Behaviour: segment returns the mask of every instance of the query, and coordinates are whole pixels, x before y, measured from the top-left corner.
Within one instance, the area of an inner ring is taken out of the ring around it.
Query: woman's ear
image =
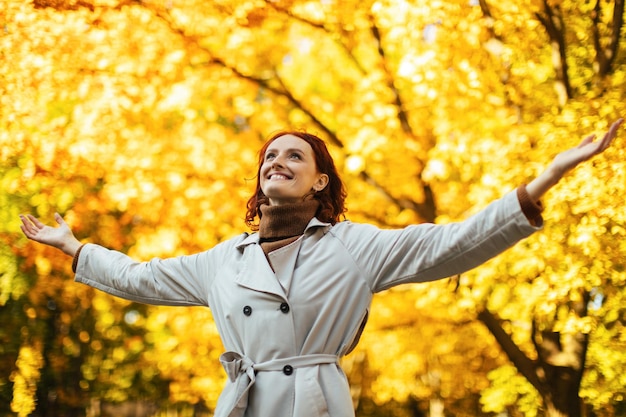
[[[313,186],[314,191],[317,192],[322,191],[327,185],[329,181],[329,178],[327,174],[320,174],[317,181],[316,182]]]

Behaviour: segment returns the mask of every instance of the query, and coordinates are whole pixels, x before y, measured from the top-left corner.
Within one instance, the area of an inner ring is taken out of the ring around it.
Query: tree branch
[[[501,321],[488,310],[484,309],[478,315],[478,319],[485,325],[495,338],[498,343],[511,361],[521,374],[543,395],[550,392],[538,375],[537,368],[537,364],[526,356],[519,348],[511,338],[504,330],[501,325]]]
[[[331,142],[336,146],[340,148],[344,148],[344,144],[339,138],[334,131],[330,130],[319,118],[300,101],[294,97],[290,90],[286,86],[283,82],[277,72],[276,77],[282,87],[282,95],[288,99],[294,106],[298,108],[306,114],[318,128],[324,132]]]
[[[490,36],[498,41],[502,41],[502,37],[495,32],[493,23],[491,23],[495,20],[491,12],[489,5],[486,0],[479,0],[479,4],[482,13],[485,19],[487,19],[490,23],[488,29]]]
[[[330,142],[343,150],[345,145],[333,130],[332,130],[298,99],[290,91],[276,71],[274,71],[274,78],[278,85],[272,84],[269,79],[260,78],[253,75],[244,73],[234,66],[229,64],[225,61],[200,44],[198,40],[185,33],[182,29],[176,26],[171,20],[168,13],[151,8],[157,17],[166,22],[172,31],[185,39],[191,41],[193,45],[209,55],[210,59],[203,65],[212,64],[218,65],[229,70],[239,78],[249,81],[279,96],[286,98],[294,106],[306,114],[316,128],[323,132]],[[401,209],[408,209],[414,211],[423,221],[433,222],[436,216],[433,192],[427,184],[423,185],[424,202],[420,204],[412,200],[396,198],[384,187],[377,182],[368,172],[362,171],[359,175],[362,180],[373,186],[380,192],[392,203]],[[415,137],[408,123],[408,118],[404,112],[404,107],[399,95],[392,82],[389,87],[393,87],[397,97],[396,104],[399,110],[399,117],[405,119],[406,128],[410,130],[406,133],[413,137]],[[379,42],[379,52],[384,61],[384,52]]]
[[[386,85],[394,93],[394,104],[397,110],[396,114],[404,133],[415,139],[415,135],[408,118],[402,98],[395,84],[393,75],[391,73],[387,64],[386,65],[387,60],[386,53],[384,49],[380,32],[372,16],[370,16],[371,25],[370,30],[376,42],[377,50],[381,60],[381,65],[386,77]]]
[[[618,51],[621,34],[621,30],[623,25],[624,5],[624,0],[614,0],[614,6],[613,15],[610,27],[610,39],[608,45],[605,47],[602,46],[600,30],[601,12],[600,0],[597,0],[592,15],[592,29],[593,43],[596,54],[596,72],[602,79],[613,72],[613,65]]]
[[[277,2],[265,0],[264,3],[275,10],[286,15],[294,20],[318,30],[322,30],[327,34],[331,35],[331,39],[335,41],[350,59],[358,70],[364,75],[366,72],[364,67],[354,55],[349,47],[336,36],[332,36],[326,25],[306,19],[305,18],[294,13],[289,9],[279,6]]]
[[[410,123],[408,114],[400,92],[396,86],[395,80],[393,75],[387,64],[387,58],[382,39],[380,30],[376,24],[373,16],[370,15],[370,30],[376,42],[377,51],[381,59],[381,67],[385,75],[387,87],[394,93],[394,105],[396,109],[396,114],[403,132],[412,139],[417,141],[417,137]],[[414,210],[425,222],[434,222],[436,215],[436,207],[432,190],[430,187],[422,178],[420,169],[419,179],[421,184],[424,197],[424,201],[421,203],[408,199],[398,199],[394,198],[387,192],[383,193],[400,208]]]
[[[536,18],[540,21],[546,30],[551,41],[552,53],[552,61],[556,76],[555,88],[559,99],[559,104],[562,108],[573,95],[569,79],[565,37],[565,26],[561,10],[558,5],[551,7],[547,0],[543,0],[544,9],[543,14],[539,13],[535,14]]]
[[[401,209],[414,211],[424,222],[434,222],[436,215],[434,204],[434,196],[431,187],[427,184],[423,184],[423,189],[425,196],[425,202],[420,204],[411,199],[403,198],[397,198],[390,193],[365,171],[361,171],[359,175],[362,180],[375,188],[386,198],[392,203]]]

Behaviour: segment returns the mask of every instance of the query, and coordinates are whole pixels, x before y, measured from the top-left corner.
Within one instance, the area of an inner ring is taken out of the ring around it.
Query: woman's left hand
[[[621,118],[612,124],[608,131],[603,136],[600,140],[594,141],[596,134],[585,137],[578,146],[569,149],[558,154],[553,160],[546,170],[533,180],[527,184],[526,189],[530,198],[534,201],[539,201],[542,195],[555,185],[566,173],[574,168],[581,163],[606,150],[611,144],[617,135],[617,131],[625,119]]]
[[[581,163],[602,152],[608,148],[617,135],[618,129],[624,121],[623,117],[615,121],[600,140],[594,141],[597,135],[593,134],[588,136],[577,146],[560,153],[555,157],[552,163],[552,167],[558,172],[563,175]]]

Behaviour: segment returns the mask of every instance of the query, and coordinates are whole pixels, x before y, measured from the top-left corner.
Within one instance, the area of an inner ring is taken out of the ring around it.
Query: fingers
[[[24,229],[31,230],[29,229],[33,226],[31,221],[25,216],[21,214],[19,216],[22,223],[21,228]]]
[[[609,129],[605,135],[605,137],[609,137],[610,139],[614,138],[617,134],[617,131],[622,124],[623,124],[624,120],[623,118],[620,118],[611,125]]]
[[[23,224],[19,226],[21,227],[20,228],[24,234],[25,235],[28,237],[29,236],[29,232],[25,225]],[[22,220],[23,222],[23,219]]]
[[[592,134],[586,137],[582,140],[578,146],[578,148],[584,148],[591,154],[588,156],[596,155],[606,150],[610,145],[613,140],[617,135],[618,128],[624,123],[624,119],[620,118],[611,125],[609,129],[602,137],[599,141],[594,142],[596,135]]]
[[[624,121],[624,118],[619,118],[618,120],[613,123],[610,129],[615,131],[621,126]]]
[[[624,119],[620,118],[610,126],[609,130],[605,134],[600,142],[599,152],[601,152],[608,148],[608,147],[617,135],[617,131],[624,121]]]
[[[22,222],[22,226],[21,224],[20,227],[23,233],[30,239],[37,240],[38,237],[46,227],[39,219],[34,216],[30,214],[24,215],[20,214],[19,216]]]
[[[54,216],[55,220],[59,225],[63,225],[65,222],[61,215],[59,213],[55,213]]]
[[[40,229],[44,227],[45,226],[39,219],[34,216],[30,214],[28,214],[27,217],[30,223],[37,227],[36,228]]]
[[[20,227],[23,233],[29,238],[30,238],[34,237],[39,229],[33,222],[32,220],[33,216],[28,215],[28,216],[21,215],[19,216],[22,222],[22,226],[21,224]]]
[[[581,148],[590,143],[592,143],[596,136],[595,134],[591,134],[583,139],[578,146],[578,148]]]
[[[621,118],[612,124],[608,132],[608,133],[612,139],[614,137],[617,135],[617,132],[621,125],[623,124],[624,120],[625,119]]]

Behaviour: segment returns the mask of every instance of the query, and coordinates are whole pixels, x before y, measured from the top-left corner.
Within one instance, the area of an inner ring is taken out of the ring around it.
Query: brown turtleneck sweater
[[[319,201],[311,199],[296,203],[277,206],[261,205],[260,210],[261,214],[259,226],[259,239],[261,247],[266,255],[272,251],[288,245],[298,239],[304,232],[309,222],[315,215],[319,207]]]

